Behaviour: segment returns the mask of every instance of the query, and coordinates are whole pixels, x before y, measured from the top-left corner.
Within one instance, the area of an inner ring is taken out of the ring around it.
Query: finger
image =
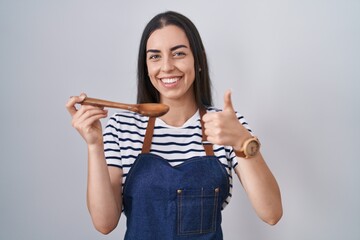
[[[231,92],[232,91],[228,90],[225,92],[224,99],[224,108],[225,112],[227,110],[234,111],[234,110],[231,98]]]
[[[90,129],[93,124],[97,121],[103,118],[106,118],[107,116],[107,112],[105,113],[101,113],[95,114],[83,120],[82,122],[78,122],[74,124],[74,127],[79,130],[82,131],[87,130],[85,129]]]
[[[80,110],[76,113],[76,116],[74,116],[74,122],[78,122],[79,123],[84,122],[89,118],[96,115],[107,115],[108,111],[106,110],[100,109],[96,107],[88,106],[82,106]]]
[[[85,99],[86,95],[82,93],[80,96],[74,96],[70,97],[70,98],[66,104],[66,107],[68,111],[71,115],[72,117],[77,111],[77,110],[75,106],[78,103],[80,103]]]
[[[212,131],[209,129],[205,129],[204,133],[205,133],[206,136],[208,141],[209,141],[209,137],[213,136],[212,135]]]
[[[217,112],[206,112],[208,113],[204,114],[202,120],[205,122],[210,122],[214,120],[217,116]]]

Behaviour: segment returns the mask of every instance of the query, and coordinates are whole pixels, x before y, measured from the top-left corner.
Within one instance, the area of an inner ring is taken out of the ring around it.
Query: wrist
[[[253,135],[246,129],[243,130],[245,131],[242,131],[240,135],[236,144],[232,146],[235,151],[241,151],[244,144],[246,140],[247,140],[253,137]]]
[[[89,153],[90,152],[98,151],[102,151],[104,150],[104,146],[102,141],[98,141],[100,142],[92,143],[87,145]]]

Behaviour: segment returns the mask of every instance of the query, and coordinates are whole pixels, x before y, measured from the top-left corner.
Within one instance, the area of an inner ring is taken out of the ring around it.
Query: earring
[[[202,69],[200,67],[198,71],[201,72]]]

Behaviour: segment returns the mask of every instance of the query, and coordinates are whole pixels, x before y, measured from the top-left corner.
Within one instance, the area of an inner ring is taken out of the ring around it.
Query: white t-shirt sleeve
[[[117,118],[114,114],[108,121],[103,133],[104,149],[105,158],[108,166],[113,166],[117,167],[122,168],[122,163],[120,147],[119,136],[119,124]]]

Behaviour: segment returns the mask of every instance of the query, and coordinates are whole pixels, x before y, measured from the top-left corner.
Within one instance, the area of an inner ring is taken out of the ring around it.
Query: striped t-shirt
[[[104,140],[105,157],[108,165],[122,168],[123,172],[123,178],[122,185],[123,187],[129,171],[138,156],[141,152],[147,125],[148,117],[144,116],[128,111],[121,111],[113,115],[109,120],[103,134]],[[156,118],[150,153],[158,155],[167,160],[171,166],[175,166],[195,156],[206,156],[202,142],[202,134],[199,110],[180,127],[169,126],[159,118]],[[232,185],[232,169],[238,164],[234,153],[232,147],[226,146],[214,145],[213,147],[215,156],[218,158],[228,173],[230,185],[230,193],[225,202],[223,208],[229,203],[231,197]],[[240,122],[251,132],[249,127],[243,116],[236,113]],[[208,108],[207,112],[215,112],[221,110],[214,108]]]

